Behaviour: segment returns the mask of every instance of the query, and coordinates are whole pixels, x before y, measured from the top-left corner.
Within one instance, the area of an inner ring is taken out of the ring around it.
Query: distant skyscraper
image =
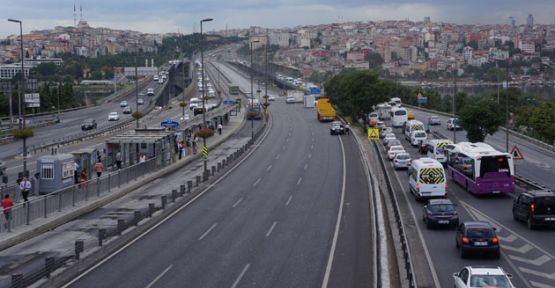
[[[534,18],[532,14],[529,14],[527,18],[526,24],[528,28],[532,28],[534,25]]]

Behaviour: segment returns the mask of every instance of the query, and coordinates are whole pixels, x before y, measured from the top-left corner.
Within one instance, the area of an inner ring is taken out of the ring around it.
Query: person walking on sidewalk
[[[12,199],[11,199],[9,194],[6,194],[4,198],[3,200],[2,198],[1,204],[5,218],[6,221],[4,225],[5,229],[8,229],[9,226],[8,226],[11,219],[11,209],[14,204]]]
[[[24,202],[28,202],[28,198],[32,185],[30,181],[27,177],[23,177],[23,178],[19,185],[20,191],[21,191]]]
[[[348,135],[349,135],[350,131],[350,127],[349,122],[346,122],[345,127],[344,125],[345,130],[345,134]]]
[[[102,173],[103,173],[104,169],[104,167],[103,163],[102,163],[100,158],[99,158],[95,165],[95,171],[97,175],[97,178],[100,178]]]
[[[192,145],[193,147],[193,154],[196,154],[197,152],[197,146],[198,140],[197,136],[194,136]]]
[[[220,136],[222,133],[222,129],[223,127],[221,123],[220,122],[217,126],[217,129]]]
[[[80,179],[81,190],[82,189],[84,192],[86,189],[87,180],[88,176],[87,169],[85,168],[83,168],[81,172]]]
[[[116,154],[116,165],[118,170],[121,169],[122,163],[122,156],[120,151],[119,150]]]
[[[146,156],[144,153],[140,155],[139,159],[139,163],[145,163],[146,161]]]

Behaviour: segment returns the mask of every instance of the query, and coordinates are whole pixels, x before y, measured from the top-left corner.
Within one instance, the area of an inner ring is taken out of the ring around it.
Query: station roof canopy
[[[105,142],[110,143],[118,144],[125,143],[158,143],[169,137],[174,135],[175,131],[168,131],[163,128],[150,128],[146,129],[137,129],[125,132],[124,134],[113,136]]]

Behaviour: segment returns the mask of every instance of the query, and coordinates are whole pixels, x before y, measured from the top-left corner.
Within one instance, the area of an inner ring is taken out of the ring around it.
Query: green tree
[[[541,139],[550,144],[555,143],[555,112],[555,100],[545,100],[538,103],[522,107],[518,114],[517,113],[516,122],[517,126],[522,127],[533,136]]]
[[[384,62],[384,61],[381,55],[378,53],[371,51],[367,54],[369,55],[366,57],[369,63],[369,67],[370,69],[379,70]]]
[[[482,98],[468,103],[458,112],[461,127],[467,131],[467,139],[471,142],[483,142],[486,136],[494,134],[498,130],[499,126],[503,124],[504,120],[504,115],[500,111],[497,104],[493,101],[489,99],[484,99]]]

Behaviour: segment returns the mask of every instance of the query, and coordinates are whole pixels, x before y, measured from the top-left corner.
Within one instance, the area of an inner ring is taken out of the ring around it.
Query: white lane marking
[[[310,158],[311,160],[312,155],[310,152],[308,155],[309,160]]]
[[[276,222],[275,220],[265,235],[266,238],[270,236],[274,229],[277,224],[277,220]]]
[[[270,171],[272,169],[272,165],[269,165],[266,170],[266,171]]]
[[[250,262],[248,265],[247,263],[232,285],[231,288],[236,288],[243,277],[246,273],[250,267]]]
[[[261,179],[262,178],[258,178],[253,184],[253,187],[255,187],[260,183]]]
[[[282,154],[278,153],[275,158],[277,161],[280,157],[281,155]]]
[[[528,252],[532,250],[534,248],[528,244],[526,244],[519,248],[511,247],[513,246],[502,245],[502,249],[507,250],[514,252],[517,252],[523,254]],[[498,237],[499,239],[499,236]]]
[[[532,281],[530,279],[530,284],[535,287],[540,288],[553,288],[553,286],[551,285],[546,284],[538,282]]]
[[[305,164],[304,166],[304,170],[307,170],[308,168],[308,164]]]
[[[72,285],[88,274],[93,271],[137,242],[153,231],[186,208],[188,207],[222,181],[231,173],[235,171],[241,164],[249,159],[249,156],[253,154],[258,149],[251,149],[246,155],[247,157],[242,158],[238,163],[233,166],[220,177],[216,179],[213,183],[209,185],[193,198],[167,216],[163,218],[157,223],[127,243],[116,251],[110,254],[88,269],[69,281],[61,288],[66,288]],[[268,136],[270,131],[273,126],[273,122],[270,120],[270,128],[263,134],[263,138],[259,141],[263,142]],[[253,147],[260,147],[258,144]]]
[[[6,168],[6,170],[15,169],[21,167],[23,167],[23,165],[17,165],[19,166],[14,166]]]
[[[217,225],[219,223],[214,223],[211,227],[198,238],[199,241],[204,239]]]
[[[150,288],[158,281],[171,269],[172,269],[173,265],[169,265],[165,270],[161,272],[158,276],[149,283],[145,288]]]
[[[291,194],[285,204],[285,206],[288,206],[290,203],[293,197]]]
[[[286,138],[286,142],[289,142],[289,138]]]
[[[301,185],[299,184],[301,183],[303,178],[301,177],[300,177],[297,182],[297,185]]]
[[[314,142],[316,140],[313,138],[312,137],[311,142]]]
[[[343,142],[339,137],[340,143],[343,163],[343,167],[342,186],[341,195],[338,212],[336,219],[336,222],[334,234],[326,267],[325,273],[321,287],[323,288],[327,288],[330,276],[336,248],[339,232],[341,221],[342,212],[344,204],[346,185],[346,160],[344,147]]]
[[[236,201],[233,205],[232,208],[234,208],[240,203],[244,200],[243,199],[242,197]]]
[[[283,145],[282,148],[282,150],[285,150],[285,145]]]
[[[515,235],[511,234],[508,236],[504,237],[497,235],[497,236],[502,242],[511,243],[518,239]]]
[[[555,273],[550,273],[552,274],[546,273],[545,273],[530,269],[523,267],[518,267],[518,268],[521,272],[537,276],[552,280],[555,280]]]
[[[312,150],[314,148],[314,144],[313,146],[312,144],[310,149]]]
[[[546,263],[552,259],[545,255],[543,255],[535,259],[529,259],[512,255],[509,255],[507,256],[513,260],[525,263],[536,266],[540,266]]]
[[[412,217],[415,222],[415,226],[421,243],[422,243],[427,261],[429,263],[431,272],[435,287],[441,287],[437,273],[428,248],[422,232],[418,224],[419,220],[416,215],[408,197],[407,192],[399,178],[398,173],[394,172],[395,177],[400,187],[403,192],[403,196],[408,205]]]

